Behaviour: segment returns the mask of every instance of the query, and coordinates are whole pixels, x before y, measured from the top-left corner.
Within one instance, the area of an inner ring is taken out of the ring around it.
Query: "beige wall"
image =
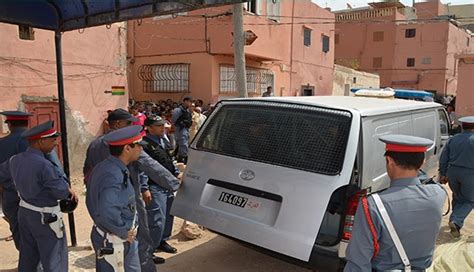
[[[456,111],[459,116],[470,116],[474,115],[474,86],[472,82],[474,74],[474,51],[470,54],[465,54],[459,57],[458,67],[459,71],[457,95],[456,100]]]
[[[346,90],[347,85],[349,92],[351,88],[380,88],[380,79],[378,75],[359,71],[342,66],[338,65],[335,65],[334,76],[334,81],[332,95],[339,95],[337,96],[349,95]],[[353,82],[355,78],[355,83]]]
[[[125,60],[126,33],[121,25],[115,23],[109,30],[104,26],[87,29],[81,34],[77,31],[65,32],[62,39],[64,84],[67,109],[67,118],[69,146],[72,161],[71,166],[73,171],[82,169],[84,153],[90,140],[101,132],[101,125],[108,109],[127,106],[127,96],[113,96],[103,92],[107,90],[111,90],[111,86],[120,85],[127,87]],[[0,90],[1,94],[0,105],[0,110],[6,110],[23,109],[22,102],[25,97],[35,100],[57,98],[54,32],[35,29],[35,39],[31,41],[20,40],[18,34],[18,26],[5,24],[0,24],[0,36],[4,42],[0,42]]]

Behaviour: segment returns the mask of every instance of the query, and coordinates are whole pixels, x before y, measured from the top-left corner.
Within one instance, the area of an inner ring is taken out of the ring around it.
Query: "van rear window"
[[[287,167],[324,174],[333,175],[339,174],[342,169],[352,117],[351,113],[347,111],[302,105],[273,102],[248,101],[243,103],[238,101],[233,102],[227,101],[220,104],[202,132],[196,144],[198,150],[210,152],[243,159]]]

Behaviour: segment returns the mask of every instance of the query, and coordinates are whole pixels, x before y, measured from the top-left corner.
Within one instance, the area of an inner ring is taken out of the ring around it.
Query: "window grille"
[[[178,64],[165,64],[143,65],[138,68],[138,76],[143,82],[143,91],[146,93],[182,93],[189,92],[189,72],[190,64],[176,63]]]
[[[250,94],[255,94],[259,95],[266,91],[268,86],[273,86],[274,76],[271,70],[258,69],[246,67],[247,75],[247,92]],[[226,94],[229,93],[234,93],[238,92],[236,85],[236,80],[235,67],[226,65],[220,65],[220,93]]]
[[[218,106],[211,120],[204,128],[196,144],[196,148],[200,150],[248,160],[324,174],[333,175],[339,174],[342,170],[351,124],[352,116],[350,112],[335,109],[323,108],[302,105],[252,101],[245,103],[228,101]]]

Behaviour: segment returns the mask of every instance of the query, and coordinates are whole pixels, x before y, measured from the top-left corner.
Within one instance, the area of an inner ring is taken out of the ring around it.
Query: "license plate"
[[[233,205],[239,207],[244,208],[246,205],[248,201],[248,198],[239,196],[232,194],[224,192],[222,192],[219,197],[218,200],[225,203]]]

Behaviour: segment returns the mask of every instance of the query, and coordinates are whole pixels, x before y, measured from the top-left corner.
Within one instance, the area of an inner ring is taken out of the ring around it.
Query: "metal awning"
[[[62,32],[123,21],[183,12],[207,7],[246,2],[237,0],[179,0],[175,1],[163,0],[0,0],[0,22],[13,24],[30,26],[31,27]]]
[[[62,65],[61,40],[62,32],[86,28],[101,25],[106,25],[123,21],[170,14],[217,6],[247,2],[243,0],[179,0],[175,1],[159,0],[0,0],[0,22],[4,23],[20,25],[55,31],[55,38],[57,73],[58,99],[60,110],[60,121],[64,171],[68,177],[70,176],[66,119]],[[76,246],[77,242],[75,232],[74,215],[68,213],[72,246]],[[4,37],[3,42],[9,42]]]

